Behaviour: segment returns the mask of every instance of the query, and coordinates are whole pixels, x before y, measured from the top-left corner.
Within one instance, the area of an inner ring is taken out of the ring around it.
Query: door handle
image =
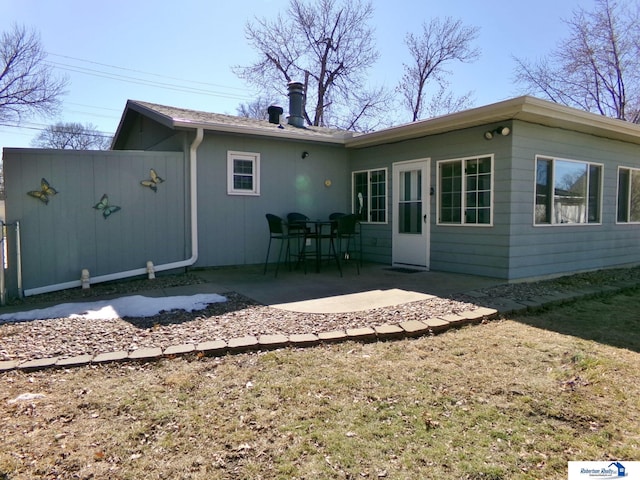
[[[427,216],[425,213],[423,217],[423,221],[426,225],[427,221]]]

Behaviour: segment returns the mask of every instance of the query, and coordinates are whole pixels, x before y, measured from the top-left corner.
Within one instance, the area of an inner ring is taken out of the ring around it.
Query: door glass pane
[[[421,170],[413,170],[400,172],[399,187],[400,185],[399,200],[399,217],[398,221],[399,229],[399,233],[410,234],[422,234],[422,183]]]

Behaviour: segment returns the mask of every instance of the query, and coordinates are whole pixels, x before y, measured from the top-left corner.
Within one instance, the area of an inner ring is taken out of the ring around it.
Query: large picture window
[[[602,165],[586,162],[543,157],[536,157],[535,216],[534,222],[539,225],[550,224],[584,224],[601,222],[601,203]]]
[[[383,169],[367,170],[353,172],[352,177],[352,196],[353,210],[360,222],[373,223],[387,223],[387,168]]]
[[[452,160],[446,160],[438,162],[439,207],[438,218],[438,224],[483,225],[491,225],[493,221],[492,216],[493,168],[493,156],[483,156]]]
[[[260,154],[256,153],[229,151],[227,161],[227,193],[230,195],[260,195],[260,176],[259,172]]]
[[[640,169],[628,168],[619,167],[618,172],[617,214],[617,222],[622,223],[640,223]]]

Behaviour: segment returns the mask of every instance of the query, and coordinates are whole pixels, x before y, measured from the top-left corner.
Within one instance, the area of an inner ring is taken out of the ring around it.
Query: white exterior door
[[[412,161],[395,163],[392,170],[393,182],[393,219],[392,262],[394,266],[429,270],[429,252],[430,224],[429,220],[430,164],[430,158]]]

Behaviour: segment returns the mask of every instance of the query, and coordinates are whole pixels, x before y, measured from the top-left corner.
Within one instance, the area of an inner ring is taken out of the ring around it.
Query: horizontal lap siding
[[[637,238],[631,239],[627,236],[618,237],[614,234],[588,234],[589,239],[583,239],[583,234],[570,228],[571,231],[556,235],[552,238],[542,242],[538,236],[531,239],[536,243],[525,244],[521,240],[521,245],[512,248],[513,257],[512,266],[514,270],[525,268],[533,273],[529,276],[537,276],[609,267],[631,263],[636,263],[640,260],[637,255],[633,258],[629,252],[637,249]],[[567,244],[571,244],[571,248],[566,248]],[[550,270],[549,265],[553,265],[553,270]],[[535,261],[536,259],[545,261]]]
[[[619,165],[640,168],[640,147],[624,143],[564,130],[517,122],[514,126],[514,173],[512,199],[510,266],[510,279],[550,276],[636,263],[640,262],[640,225],[616,225],[617,170]],[[603,199],[600,225],[571,225],[533,226],[533,212],[535,181],[535,159],[537,155],[598,163],[603,165]]]
[[[490,142],[484,139],[483,134],[489,127],[479,127],[434,137],[432,148],[432,176],[435,193],[432,204],[431,269],[436,270],[503,278],[507,275],[509,252],[508,230],[509,202],[508,192],[510,179],[510,137],[496,136]],[[457,159],[485,155],[494,155],[493,174],[493,226],[457,225],[437,225],[436,198],[439,194],[437,182],[437,162],[441,160]]]
[[[430,269],[435,270],[465,273],[497,277],[506,277],[508,273],[509,247],[508,239],[509,197],[508,193],[510,159],[509,138],[498,136],[492,141],[484,141],[483,134],[488,127],[480,127],[381,146],[365,148],[351,152],[351,171],[388,167],[388,209],[389,223],[385,225],[365,225],[363,242],[366,258],[371,260],[380,259],[387,263],[391,263],[392,245],[392,165],[396,162],[427,158],[431,159],[431,183],[436,194],[430,197],[430,224],[431,232]],[[437,226],[436,198],[438,194],[437,175],[437,161],[442,160],[479,156],[494,154],[494,182],[496,194],[494,200],[494,225],[490,227],[464,226]]]
[[[392,237],[389,225],[362,224],[361,226],[363,258],[371,262],[385,264],[391,264]]]
[[[356,171],[387,168],[387,223],[362,223],[362,236],[363,258],[368,261],[383,264],[392,264],[392,164],[395,158],[408,159],[403,157],[404,151],[394,145],[369,148],[349,152],[350,156],[349,183],[349,198],[351,202],[352,173]],[[351,203],[348,211],[352,212]]]

